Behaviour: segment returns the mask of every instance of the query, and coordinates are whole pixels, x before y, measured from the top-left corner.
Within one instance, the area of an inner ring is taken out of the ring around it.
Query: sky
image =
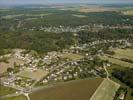
[[[117,3],[115,4],[124,3],[133,3],[133,0],[0,0],[0,5],[14,5],[19,4],[17,5],[26,4],[53,4],[68,3]]]

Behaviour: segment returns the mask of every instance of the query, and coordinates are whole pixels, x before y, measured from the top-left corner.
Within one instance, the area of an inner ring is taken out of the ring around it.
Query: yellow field
[[[90,100],[113,100],[113,98],[116,92],[120,86],[120,85],[110,80],[104,79],[104,80],[98,88],[94,94],[91,98]]]

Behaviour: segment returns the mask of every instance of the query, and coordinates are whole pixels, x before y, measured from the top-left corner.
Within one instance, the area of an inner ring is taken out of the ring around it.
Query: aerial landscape
[[[0,0],[0,100],[133,100],[133,0]]]

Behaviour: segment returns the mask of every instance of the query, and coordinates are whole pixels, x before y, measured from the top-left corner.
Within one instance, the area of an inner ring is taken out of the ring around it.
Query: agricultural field
[[[73,60],[78,60],[83,58],[85,56],[78,54],[68,53],[64,53],[64,55],[63,53],[61,57],[63,58],[67,58]]]
[[[88,16],[82,15],[78,15],[74,14],[73,16],[80,18],[84,18]]]
[[[91,12],[100,12],[111,11],[115,11],[119,10],[115,8],[111,8],[105,7],[96,6],[94,7],[82,7],[77,11],[86,13]]]
[[[15,93],[17,91],[15,89],[4,86],[0,85],[0,96],[3,96],[9,94]]]
[[[128,62],[122,61],[118,59],[110,57],[109,58],[106,54],[106,56],[102,56],[101,59],[106,60],[108,60],[110,63],[115,64],[120,66],[125,67],[133,68],[133,64]]]
[[[38,70],[33,71],[29,69],[24,69],[26,70],[21,71],[18,73],[16,74],[19,76],[29,78],[35,80],[39,80],[48,74],[49,73],[41,69],[36,69]]]
[[[95,78],[93,79],[88,79],[73,81],[65,83],[61,83],[61,84],[51,87],[43,89],[39,91],[37,91],[33,93],[31,95],[30,94],[31,100],[89,100],[93,94],[102,82],[104,80],[101,78]]]
[[[98,88],[90,100],[112,100],[115,95],[115,93],[118,89],[120,86],[120,85],[110,80],[104,79],[104,80]]]
[[[133,11],[123,11],[122,13],[125,15],[129,15],[133,16]]]
[[[112,55],[106,54],[103,56],[101,56],[101,59],[106,60],[107,60],[113,64],[114,64],[125,67],[133,68],[133,63],[130,62],[133,61],[133,49],[122,49],[114,48],[109,51],[112,51],[115,53]],[[121,59],[125,59],[130,61],[129,62],[124,60]]]
[[[25,96],[21,95],[19,96],[8,98],[0,99],[1,100],[27,100],[27,98]]]
[[[125,15],[129,15],[133,16],[133,7],[125,7],[124,9],[123,7],[122,13]]]
[[[7,15],[2,17],[2,18],[7,19],[11,19],[25,15],[23,14],[19,14],[17,15]]]
[[[116,53],[112,56],[120,58],[125,58],[133,60],[133,49],[120,49],[116,48],[118,49],[114,49],[112,50]]]

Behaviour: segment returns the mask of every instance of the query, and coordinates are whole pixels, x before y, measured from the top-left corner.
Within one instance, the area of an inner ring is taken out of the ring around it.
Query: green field
[[[0,96],[5,96],[3,95],[11,94],[16,92],[16,90],[5,86],[0,85]]]
[[[41,69],[35,70],[37,71],[32,71],[28,69],[26,69],[16,74],[19,76],[29,78],[35,80],[40,80],[40,79],[48,74],[49,73]]]
[[[112,100],[115,94],[115,93],[118,89],[120,85],[116,83],[114,83],[114,82],[110,80],[104,79],[104,80],[100,86],[98,88],[90,100]]]
[[[118,49],[114,49],[112,50],[116,53],[112,56],[120,58],[125,58],[133,60],[133,49],[120,49],[116,48]]]
[[[73,81],[65,83],[62,83],[58,85],[44,89],[35,92],[30,95],[31,99],[32,100],[89,100],[93,94],[99,86],[103,80],[102,78],[95,78],[93,79],[89,79],[81,80]]]
[[[0,100],[27,100],[27,98],[25,96],[21,95],[19,96],[9,98],[1,99]]]
[[[79,15],[73,14],[73,16],[81,18],[84,18],[88,16],[83,15]]]
[[[129,62],[122,61],[118,59],[113,58],[106,56],[102,56],[101,59],[106,60],[107,60],[113,64],[120,65],[118,66],[126,67],[133,68],[133,64],[131,63],[127,63]]]

